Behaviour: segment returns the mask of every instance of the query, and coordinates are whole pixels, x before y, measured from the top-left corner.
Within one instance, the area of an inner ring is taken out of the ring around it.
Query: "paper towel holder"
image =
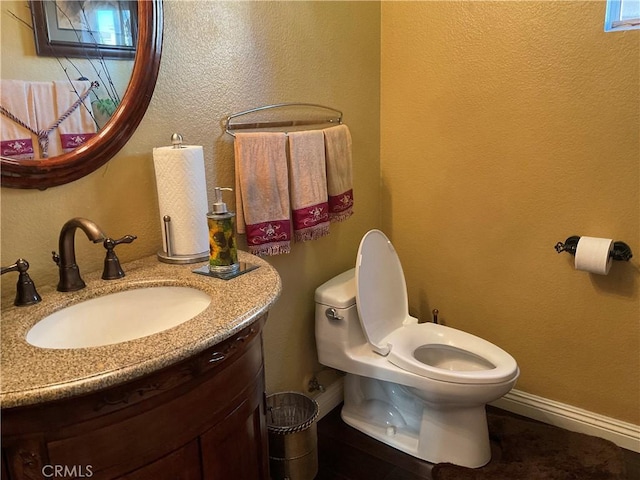
[[[209,256],[209,251],[188,255],[182,255],[173,253],[173,246],[171,230],[171,217],[168,215],[164,215],[163,220],[164,234],[166,246],[166,250],[164,250],[157,252],[158,260],[164,263],[175,264],[190,264],[208,260]]]
[[[176,149],[185,148],[183,144],[183,135],[179,133],[173,133],[171,137],[171,142],[174,149]]]
[[[629,261],[633,255],[630,247],[625,243],[621,241],[615,241],[613,244],[613,248],[609,255],[613,260],[622,261]],[[554,247],[557,253],[566,252],[575,256],[578,243],[581,237],[579,236],[570,236],[564,242],[558,242]]]

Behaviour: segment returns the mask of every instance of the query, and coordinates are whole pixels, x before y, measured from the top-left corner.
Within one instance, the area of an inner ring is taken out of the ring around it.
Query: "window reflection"
[[[75,32],[79,42],[99,45],[124,46],[133,46],[133,37],[131,15],[131,10],[124,1],[81,0],[56,0],[56,8],[57,26],[59,30],[67,30]]]

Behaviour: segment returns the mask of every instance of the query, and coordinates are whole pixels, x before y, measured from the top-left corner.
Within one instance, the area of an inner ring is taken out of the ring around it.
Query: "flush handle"
[[[325,315],[328,319],[333,320],[342,320],[345,318],[344,317],[338,314],[336,309],[334,308],[327,308],[325,311]]]

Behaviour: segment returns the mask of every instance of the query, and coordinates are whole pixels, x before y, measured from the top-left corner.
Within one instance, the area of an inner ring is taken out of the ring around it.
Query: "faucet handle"
[[[18,271],[19,275],[17,285],[17,290],[16,297],[14,301],[14,305],[19,306],[25,306],[35,304],[41,301],[41,297],[36,290],[35,285],[28,274],[29,263],[25,259],[20,258],[11,266],[1,268],[0,274],[4,274],[9,272]]]
[[[120,239],[114,240],[108,237],[102,242],[107,251],[104,263],[104,268],[102,276],[102,279],[107,280],[111,280],[121,278],[125,276],[125,274],[121,267],[120,262],[114,250],[117,245],[124,243],[132,243],[137,237],[133,235],[126,235]]]

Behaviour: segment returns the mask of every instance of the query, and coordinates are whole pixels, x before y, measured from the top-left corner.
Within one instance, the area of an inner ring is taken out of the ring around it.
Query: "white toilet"
[[[316,289],[316,339],[319,361],[324,365],[346,372],[344,405],[341,414],[347,424],[395,448],[432,463],[447,462],[473,468],[485,465],[491,457],[485,409],[486,404],[503,396],[512,389],[519,374],[517,363],[508,353],[491,343],[473,335],[435,323],[421,323],[409,314],[405,279],[399,258],[388,238],[380,230],[371,230],[362,239],[358,253],[356,267],[329,280]]]

